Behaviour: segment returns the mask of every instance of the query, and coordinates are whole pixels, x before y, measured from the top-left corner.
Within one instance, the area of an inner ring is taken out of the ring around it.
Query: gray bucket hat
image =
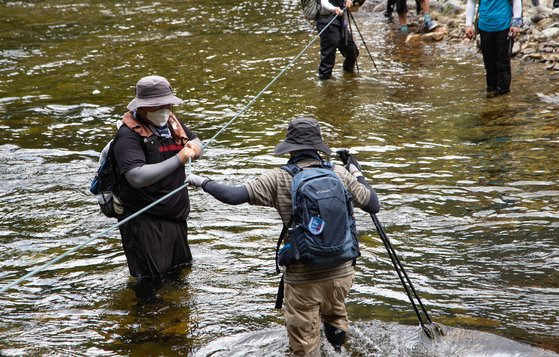
[[[164,77],[153,75],[151,76],[143,77],[136,83],[135,90],[136,97],[128,104],[127,108],[130,110],[134,110],[140,107],[152,107],[172,104],[173,105],[177,105],[182,103],[182,100],[174,95],[172,88],[169,83]]]
[[[319,123],[313,118],[299,117],[290,121],[287,131],[285,140],[276,145],[274,153],[278,155],[288,152],[306,149],[318,150],[330,155],[332,151],[323,141],[322,138]]]

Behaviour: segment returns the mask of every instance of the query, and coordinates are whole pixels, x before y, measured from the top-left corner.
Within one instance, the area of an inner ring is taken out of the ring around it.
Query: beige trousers
[[[345,305],[345,301],[354,279],[354,274],[346,277],[314,283],[302,284],[285,284],[284,297],[284,313],[286,326],[289,338],[289,344],[292,354],[296,356],[313,356],[317,354],[320,346],[320,333],[321,321],[347,332],[348,326],[347,311]]]

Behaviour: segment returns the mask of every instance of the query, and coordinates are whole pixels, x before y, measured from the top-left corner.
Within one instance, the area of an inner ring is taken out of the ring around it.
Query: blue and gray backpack
[[[323,162],[322,164],[301,168],[294,164],[289,164],[281,168],[286,171],[294,178],[291,185],[292,207],[292,217],[287,228],[287,239],[285,245],[279,249],[285,234],[285,227],[278,241],[276,253],[276,267],[279,272],[279,265],[286,266],[296,263],[300,263],[321,269],[334,267],[351,260],[355,261],[360,254],[351,199],[351,195],[338,176],[334,173],[332,162]]]
[[[117,171],[114,155],[114,142],[112,139],[102,151],[100,157],[98,170],[90,185],[90,192],[96,196],[101,210],[104,216],[118,218],[123,214],[123,207],[121,202],[118,197],[119,191],[118,192]]]

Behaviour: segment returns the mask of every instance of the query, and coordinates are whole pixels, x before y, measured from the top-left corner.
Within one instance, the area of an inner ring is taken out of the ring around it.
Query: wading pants
[[[343,331],[348,332],[348,322],[345,300],[353,283],[354,274],[346,277],[314,283],[298,284],[285,284],[284,309],[285,322],[289,338],[289,344],[292,354],[296,356],[312,356],[319,355],[321,320]]]
[[[186,221],[167,221],[149,218],[137,217],[119,227],[121,235],[123,248],[126,256],[129,269],[131,275],[137,278],[154,278],[170,272],[175,269],[191,264],[192,258],[187,239],[187,225]]]
[[[481,42],[481,47],[486,74],[487,92],[506,93],[510,91],[511,75],[511,68],[510,57],[513,43],[513,39],[508,37],[509,29],[496,32],[488,32],[480,30]]]
[[[327,79],[331,77],[332,72],[335,62],[336,49],[339,49],[341,53],[345,58],[343,65],[343,69],[348,72],[352,72],[359,52],[355,44],[346,24],[344,18],[337,17],[320,36],[320,64],[318,72],[320,79]],[[317,21],[317,28],[318,32],[322,31],[332,18],[333,16],[320,16]]]

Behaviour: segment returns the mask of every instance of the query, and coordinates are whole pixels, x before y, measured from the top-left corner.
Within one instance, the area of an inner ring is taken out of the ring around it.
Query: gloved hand
[[[208,180],[210,180],[208,178],[198,175],[194,174],[190,174],[186,179],[186,182],[191,186],[200,187]]]
[[[346,166],[346,168],[354,177],[363,176],[363,175],[361,172],[354,164],[350,163]]]

